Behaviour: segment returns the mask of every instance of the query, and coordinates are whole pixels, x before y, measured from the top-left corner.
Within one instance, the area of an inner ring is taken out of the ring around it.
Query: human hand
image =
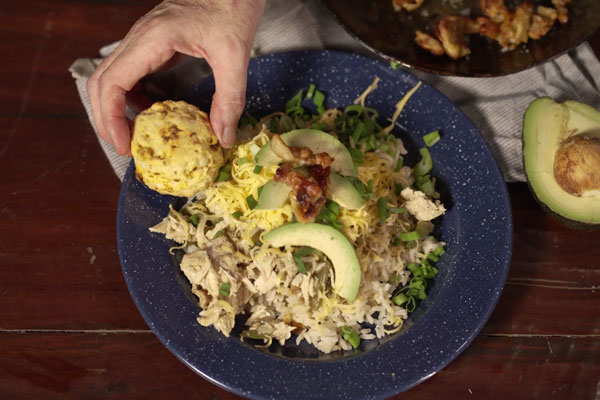
[[[117,49],[101,63],[87,83],[87,90],[90,98],[94,120],[99,134],[103,139],[113,144],[117,153],[123,155],[130,154],[130,128],[125,116],[125,96],[142,77],[157,70],[177,52],[205,59],[212,68],[215,81],[215,90],[210,113],[211,124],[223,147],[231,147],[234,143],[238,120],[244,108],[248,61],[254,36],[259,24],[266,0],[165,0],[135,23]]]

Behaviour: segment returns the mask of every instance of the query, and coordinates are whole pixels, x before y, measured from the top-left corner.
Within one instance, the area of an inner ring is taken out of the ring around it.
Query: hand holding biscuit
[[[93,116],[99,135],[105,140],[113,144],[117,153],[130,154],[130,130],[125,115],[125,95],[144,76],[157,70],[177,52],[192,56],[206,59],[213,71],[216,87],[210,114],[211,125],[223,147],[233,146],[238,121],[245,104],[246,76],[252,42],[265,5],[265,0],[183,0],[177,1],[165,0],[135,23],[117,49],[103,61],[88,81],[87,88],[92,107]]]

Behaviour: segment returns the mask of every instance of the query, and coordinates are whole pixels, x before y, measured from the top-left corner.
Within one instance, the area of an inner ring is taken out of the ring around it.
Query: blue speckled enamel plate
[[[144,319],[168,349],[193,370],[221,387],[247,397],[276,399],[358,399],[385,398],[408,389],[430,377],[458,356],[471,342],[487,321],[503,289],[509,266],[512,243],[512,221],[506,187],[491,152],[474,126],[452,103],[425,82],[410,100],[399,118],[396,133],[404,139],[407,148],[413,153],[423,145],[422,136],[434,130],[441,130],[442,140],[431,149],[442,199],[449,210],[438,222],[437,237],[447,242],[447,251],[437,265],[440,270],[428,297],[410,317],[402,331],[382,341],[365,341],[357,353],[308,358],[292,347],[276,353],[256,349],[234,337],[224,338],[213,329],[199,326],[196,321],[199,310],[185,280],[168,250],[169,244],[162,235],[149,233],[148,228],[156,224],[167,214],[169,205],[178,199],[154,193],[135,180],[133,163],[127,172],[120,196],[117,225],[119,253],[126,282],[133,298]],[[416,77],[400,70],[392,70],[387,64],[364,57],[331,51],[308,51],[277,54],[251,60],[248,78],[247,110],[253,115],[261,116],[284,108],[285,102],[301,89],[313,82],[327,94],[327,107],[342,107],[351,103],[378,75],[381,79],[378,89],[369,96],[367,104],[378,110],[381,116],[391,116],[396,102],[418,82]],[[185,100],[208,110],[215,83],[209,78],[192,89]]]

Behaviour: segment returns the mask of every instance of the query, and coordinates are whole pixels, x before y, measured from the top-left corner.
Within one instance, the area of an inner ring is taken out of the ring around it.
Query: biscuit
[[[135,164],[136,178],[150,188],[160,193],[188,198],[211,185],[214,181],[220,168],[224,163],[223,153],[216,136],[212,130],[207,114],[186,102],[169,100],[162,102],[157,102],[137,116],[134,121],[131,149]]]

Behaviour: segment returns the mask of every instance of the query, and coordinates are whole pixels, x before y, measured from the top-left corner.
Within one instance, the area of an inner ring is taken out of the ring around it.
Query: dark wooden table
[[[94,399],[101,398],[230,399],[239,398],[199,377],[168,352],[144,323],[131,299],[123,279],[116,248],[115,220],[120,186],[98,144],[67,69],[77,57],[95,56],[98,48],[123,36],[134,21],[146,12],[156,1],[98,0],[17,1],[3,0],[0,6],[0,304],[0,399]],[[588,233],[571,230],[547,217],[534,201],[525,184],[509,184],[516,233],[509,279],[495,312],[475,342],[449,366],[424,383],[397,397],[402,399],[457,398],[499,399],[551,398],[600,399],[600,232]],[[600,34],[591,40],[600,55]]]

